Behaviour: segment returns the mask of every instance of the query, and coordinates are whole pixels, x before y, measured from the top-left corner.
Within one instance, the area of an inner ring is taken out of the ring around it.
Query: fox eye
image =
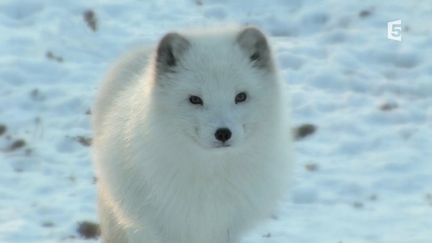
[[[251,61],[255,61],[259,59],[260,57],[259,53],[257,52],[253,54],[250,56]]]
[[[247,94],[245,92],[241,92],[237,94],[235,98],[235,102],[236,104],[246,101],[247,97]]]
[[[190,96],[189,97],[189,102],[194,105],[203,105],[203,100],[198,96],[192,95]]]

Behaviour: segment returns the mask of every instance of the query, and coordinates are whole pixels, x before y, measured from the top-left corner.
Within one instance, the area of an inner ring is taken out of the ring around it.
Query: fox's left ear
[[[157,63],[157,68],[159,72],[174,72],[175,68],[179,63],[182,55],[187,50],[189,46],[189,42],[186,38],[181,35],[177,33],[168,33],[161,39],[157,48],[157,55],[156,59]]]
[[[274,67],[273,61],[271,55],[271,51],[267,39],[264,34],[260,30],[255,27],[246,27],[238,34],[237,41],[240,46],[245,52],[247,56],[256,68],[273,69]]]

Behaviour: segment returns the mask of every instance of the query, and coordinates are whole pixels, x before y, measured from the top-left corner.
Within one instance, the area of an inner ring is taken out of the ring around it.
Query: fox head
[[[213,30],[188,33],[168,33],[161,39],[156,50],[155,64],[154,97],[153,101],[157,107],[159,114],[165,117],[167,129],[173,132],[172,136],[178,136],[192,141],[193,144],[202,148],[220,151],[239,148],[252,142],[265,143],[267,138],[271,134],[265,132],[273,129],[273,123],[277,117],[279,101],[279,89],[277,73],[271,50],[266,37],[261,31],[254,27],[234,28],[228,31]]]

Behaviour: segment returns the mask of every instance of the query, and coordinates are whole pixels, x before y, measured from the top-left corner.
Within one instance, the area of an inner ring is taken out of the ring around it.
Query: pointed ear
[[[258,68],[269,69],[273,69],[273,63],[271,55],[270,47],[269,47],[267,39],[261,31],[255,27],[246,27],[238,34],[237,41],[240,46],[245,52],[249,61],[253,63],[253,67],[254,66]]]
[[[180,59],[185,50],[187,50],[190,44],[188,40],[179,34],[177,33],[168,33],[161,39],[157,48],[157,55],[156,59],[157,63],[157,70],[160,72],[174,72],[175,67],[179,64]]]

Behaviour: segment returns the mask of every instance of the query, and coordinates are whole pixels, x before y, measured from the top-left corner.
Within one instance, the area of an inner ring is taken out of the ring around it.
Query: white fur
[[[291,154],[291,143],[283,90],[276,71],[261,70],[252,66],[248,58],[236,43],[236,37],[241,29],[233,28],[228,30],[201,31],[181,34],[191,43],[190,50],[185,52],[178,72],[156,77],[155,51],[151,49],[135,50],[112,69],[102,86],[93,111],[94,143],[94,160],[98,179],[99,201],[103,243],[238,243],[243,233],[257,222],[268,217],[290,180]],[[213,132],[220,127],[229,127],[233,134],[228,147],[217,147]],[[204,106],[191,105],[188,100],[189,95],[200,95],[204,101]],[[235,94],[246,91],[249,97],[245,103],[234,104]]]

